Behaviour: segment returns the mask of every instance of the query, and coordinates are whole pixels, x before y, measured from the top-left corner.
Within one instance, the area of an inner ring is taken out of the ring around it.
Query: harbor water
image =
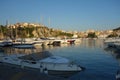
[[[119,68],[118,59],[114,56],[114,52],[113,54],[112,51],[105,50],[106,45],[105,47],[104,40],[102,39],[81,39],[81,41],[80,43],[70,44],[62,44],[59,46],[54,46],[50,45],[46,46],[37,46],[36,48],[32,49],[19,49],[11,47],[7,47],[1,48],[0,55],[4,55],[17,54],[23,54],[21,53],[29,54],[35,52],[35,53],[43,51],[48,51],[54,55],[62,56],[67,58],[75,62],[75,63],[80,65],[86,68],[85,70],[71,76],[66,79],[71,80],[116,80],[115,77],[116,73]]]

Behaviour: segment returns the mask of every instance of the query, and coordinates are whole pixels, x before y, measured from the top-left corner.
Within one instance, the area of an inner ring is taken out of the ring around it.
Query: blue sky
[[[49,25],[50,28],[61,29],[65,30],[69,30],[84,31],[89,29],[102,30],[112,29],[116,28],[120,26],[120,0],[0,0],[0,24],[5,24],[7,19],[11,24],[13,24],[17,22],[27,22],[42,23],[47,26]],[[50,26],[49,23],[49,18],[50,20]]]

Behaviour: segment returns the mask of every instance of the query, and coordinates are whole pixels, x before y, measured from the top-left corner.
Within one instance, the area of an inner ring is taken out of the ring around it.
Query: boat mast
[[[50,18],[49,16],[48,23],[48,27],[50,27]]]
[[[41,16],[40,20],[40,24],[43,25],[43,17]]]
[[[6,22],[6,26],[9,27],[9,23],[7,19]]]
[[[7,27],[7,31],[9,31],[8,28],[9,28],[9,21],[8,20],[6,20],[6,27]],[[6,36],[5,37],[7,39],[7,37],[8,37],[9,33],[6,32]],[[11,36],[11,31],[10,31],[10,36]],[[11,29],[10,30],[11,30]]]
[[[49,35],[48,36],[50,37],[50,16],[48,19],[48,29],[49,27],[48,31],[49,29],[48,33]]]
[[[17,39],[18,38],[17,31],[17,27],[15,25],[15,34],[16,34],[15,38]]]
[[[45,37],[44,32],[44,27],[43,29],[44,26],[43,21],[43,17],[41,15],[40,22],[41,26],[42,24],[41,31],[41,37]]]
[[[1,40],[3,38],[3,34],[2,27],[1,25],[0,28]]]

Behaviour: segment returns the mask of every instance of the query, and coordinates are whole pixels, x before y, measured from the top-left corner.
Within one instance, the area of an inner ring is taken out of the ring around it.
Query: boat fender
[[[47,74],[48,74],[48,72],[47,68],[44,68],[44,73]]]
[[[43,67],[44,66],[40,65],[40,70],[41,74],[43,71]]]

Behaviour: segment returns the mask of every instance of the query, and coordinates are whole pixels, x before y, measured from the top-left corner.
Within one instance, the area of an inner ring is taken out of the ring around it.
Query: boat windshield
[[[52,56],[52,53],[51,53],[47,51],[43,51],[45,52],[34,53],[27,55],[19,57],[19,59],[27,60],[36,61],[46,58]]]

